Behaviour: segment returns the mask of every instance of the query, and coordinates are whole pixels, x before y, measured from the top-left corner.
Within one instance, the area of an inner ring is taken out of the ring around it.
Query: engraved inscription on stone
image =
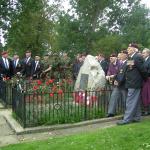
[[[88,81],[89,75],[87,74],[81,74],[80,83],[80,87],[79,88],[83,90],[86,90],[87,88]]]

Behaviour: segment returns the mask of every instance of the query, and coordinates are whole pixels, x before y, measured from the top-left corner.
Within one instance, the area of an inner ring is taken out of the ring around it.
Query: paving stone
[[[5,136],[0,136],[0,147],[7,145],[12,144],[18,143],[19,141],[16,135],[9,135]]]

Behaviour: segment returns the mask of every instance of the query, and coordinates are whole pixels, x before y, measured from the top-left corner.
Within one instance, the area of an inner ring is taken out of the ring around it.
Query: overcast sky
[[[146,4],[146,6],[150,8],[150,0],[141,0],[141,4]]]
[[[64,8],[65,10],[66,8],[66,10],[70,8],[69,3],[68,5],[68,0],[64,0],[64,4],[63,2],[62,4]],[[150,0],[141,0],[141,4],[145,4],[147,8],[148,6],[150,9]],[[1,40],[3,44],[4,40],[1,36],[0,36],[0,40]],[[1,35],[2,30],[0,28],[0,35]]]

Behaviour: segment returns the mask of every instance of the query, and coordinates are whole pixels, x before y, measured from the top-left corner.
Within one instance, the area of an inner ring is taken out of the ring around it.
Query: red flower
[[[46,83],[47,87],[49,84],[48,80]]]
[[[52,93],[49,94],[51,98],[52,97],[55,95]]]
[[[41,80],[37,80],[37,84],[40,85],[42,84]]]
[[[58,94],[60,95],[63,94],[63,90],[59,89],[61,90],[58,90]]]
[[[38,86],[33,86],[33,90],[37,90],[38,88]]]
[[[55,80],[51,79],[50,78],[49,83],[53,83],[54,81]]]

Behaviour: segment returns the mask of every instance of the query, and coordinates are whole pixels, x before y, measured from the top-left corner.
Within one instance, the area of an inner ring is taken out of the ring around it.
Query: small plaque
[[[81,74],[80,84],[79,88],[83,90],[86,90],[87,88],[89,75],[87,74]]]

